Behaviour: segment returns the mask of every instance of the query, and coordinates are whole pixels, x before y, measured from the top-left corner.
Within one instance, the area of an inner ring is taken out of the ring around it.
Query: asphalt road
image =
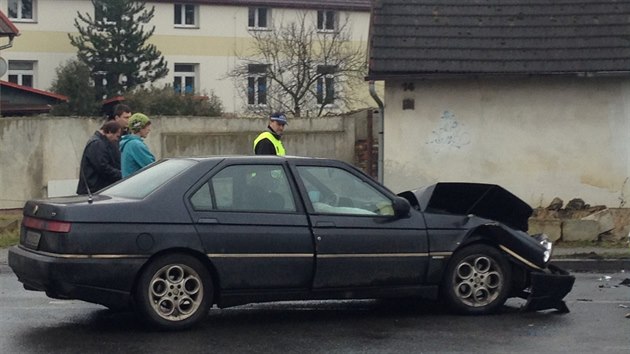
[[[630,287],[619,285],[630,273],[597,274],[578,273],[575,287],[567,298],[571,314],[559,314],[552,311],[524,313],[518,311],[522,300],[511,300],[500,315],[471,317],[452,315],[436,304],[420,304],[411,300],[378,301],[374,300],[344,301],[292,302],[250,305],[226,309],[213,309],[208,319],[200,326],[184,332],[156,332],[147,328],[130,313],[116,313],[99,306],[77,301],[63,301],[46,298],[45,294],[23,290],[13,273],[6,267],[0,267],[0,350],[4,353],[209,353],[276,353],[401,353],[405,352],[556,353],[630,353],[630,347],[630,301]]]

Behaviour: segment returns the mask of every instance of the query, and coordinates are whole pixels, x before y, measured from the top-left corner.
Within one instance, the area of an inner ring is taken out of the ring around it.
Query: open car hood
[[[512,227],[526,232],[528,228],[528,219],[533,211],[529,205],[519,198],[498,185],[490,184],[449,182],[442,182],[410,191],[403,192],[399,195],[409,200],[411,204],[424,212],[441,213],[447,213],[459,215],[467,215],[472,214],[480,217],[497,221]]]

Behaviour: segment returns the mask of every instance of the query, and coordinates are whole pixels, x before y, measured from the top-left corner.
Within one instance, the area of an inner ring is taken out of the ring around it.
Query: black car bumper
[[[547,266],[548,272],[535,272],[531,273],[531,285],[529,291],[524,294],[523,298],[528,299],[524,308],[525,311],[534,311],[550,309],[556,309],[563,313],[570,312],[563,299],[571,290],[575,281],[575,277],[571,275],[567,272],[551,264]]]
[[[146,260],[145,258],[126,258],[122,257],[112,258],[106,258],[79,256],[58,255],[29,250],[18,246],[9,248],[8,259],[9,265],[27,290],[44,291],[49,297],[64,299],[77,299],[104,305],[111,308],[123,308],[129,305],[135,276]]]

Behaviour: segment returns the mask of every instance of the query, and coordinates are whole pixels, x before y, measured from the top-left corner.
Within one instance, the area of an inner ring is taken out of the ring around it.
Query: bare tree
[[[305,12],[299,14],[296,22],[282,23],[268,31],[251,31],[252,46],[246,49],[247,54],[235,53],[240,63],[227,75],[235,80],[236,85],[247,99],[247,111],[258,113],[267,113],[271,111],[285,111],[297,117],[310,114],[320,116],[332,111],[344,111],[357,98],[350,90],[362,84],[367,69],[365,49],[350,40],[349,22],[347,17],[339,22],[335,30],[325,31],[320,30]]]

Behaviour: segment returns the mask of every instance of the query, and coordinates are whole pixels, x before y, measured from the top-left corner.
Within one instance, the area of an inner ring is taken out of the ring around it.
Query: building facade
[[[630,192],[630,49],[627,38],[630,34],[630,1],[605,2],[601,1],[484,1],[452,0],[444,3],[428,0],[376,0],[371,25],[369,79],[385,81],[384,142],[384,183],[394,190],[403,190],[442,181],[465,181],[500,184],[532,205],[547,207],[556,196],[566,201],[581,197],[587,204],[614,207],[628,207]]]
[[[155,45],[168,62],[169,72],[168,76],[158,81],[155,85],[172,84],[176,91],[203,94],[215,93],[221,100],[226,112],[242,113],[248,105],[263,105],[257,91],[264,82],[260,80],[261,73],[253,69],[247,84],[237,82],[227,75],[239,64],[239,53],[245,53],[252,40],[252,33],[271,30],[275,26],[292,21],[302,15],[321,32],[334,31],[342,19],[348,19],[352,44],[367,47],[370,11],[370,0],[285,1],[281,0],[253,1],[236,0],[228,1],[203,0],[171,1],[147,1],[147,7],[155,7],[155,14],[150,24],[155,26],[155,31],[149,42]],[[8,62],[8,72],[0,79],[43,90],[48,90],[56,75],[56,68],[76,57],[76,48],[71,45],[67,34],[79,34],[74,24],[78,12],[94,16],[95,10],[90,0],[0,0],[0,7],[20,30],[21,36],[14,46],[2,53]],[[362,106],[349,108],[360,108],[371,103],[367,86],[350,91],[362,97],[357,102],[365,102]],[[318,88],[325,92],[333,82],[323,80]],[[248,87],[254,91],[250,92],[245,92]]]

